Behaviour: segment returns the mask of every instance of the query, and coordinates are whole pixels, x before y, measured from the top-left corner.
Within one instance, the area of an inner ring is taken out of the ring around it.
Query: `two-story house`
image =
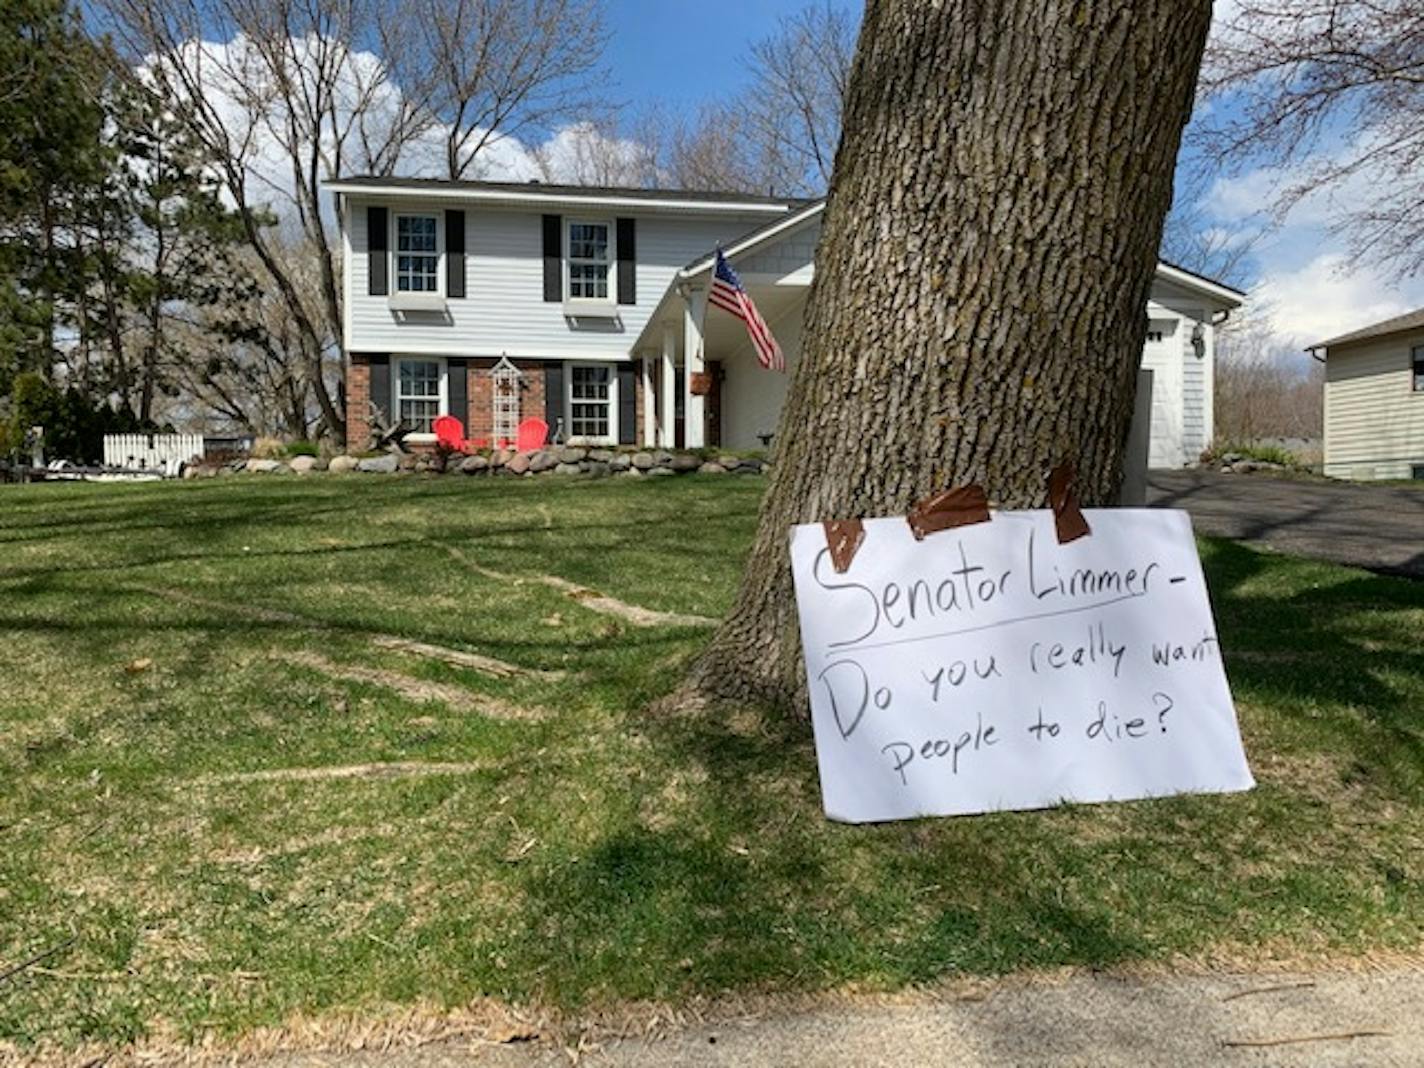
[[[520,371],[519,414],[541,416],[564,441],[593,444],[752,449],[769,445],[800,348],[801,321],[811,280],[824,202],[735,194],[514,183],[359,177],[332,181],[343,237],[348,444],[353,450],[368,445],[372,407],[414,429],[409,441],[428,440],[432,421],[445,413],[461,418],[471,439],[491,440],[495,425],[492,370],[504,359]],[[1143,365],[1154,371],[1150,461],[1155,467],[1189,464],[1211,441],[1211,389],[1214,328],[1244,295],[1219,283],[1162,263],[1153,285]],[[766,371],[757,363],[742,322],[706,304],[714,251],[722,247],[783,348],[789,373]]]

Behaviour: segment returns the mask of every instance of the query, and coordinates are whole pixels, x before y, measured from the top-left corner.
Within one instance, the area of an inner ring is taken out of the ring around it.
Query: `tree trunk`
[[[1210,0],[1152,0],[1100,2],[871,0],[861,30],[806,317],[802,352],[782,414],[775,466],[735,607],[692,672],[693,695],[761,701],[804,715],[808,705],[787,551],[790,526],[819,520],[904,514],[916,500],[940,489],[977,481],[1000,507],[1044,507],[1048,472],[1066,458],[1077,466],[1079,495],[1085,504],[1111,504],[1118,488],[1162,220],[1170,204],[1174,163],[1211,17]]]

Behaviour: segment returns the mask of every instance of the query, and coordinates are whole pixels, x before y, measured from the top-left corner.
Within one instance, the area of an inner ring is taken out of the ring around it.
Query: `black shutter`
[[[634,218],[617,218],[616,224],[617,268],[617,304],[628,305],[636,304],[636,251],[635,222]]]
[[[564,390],[563,381],[564,367],[561,362],[549,362],[544,365],[545,419],[548,426],[549,440],[553,441],[563,419],[564,407]],[[567,439],[567,427],[561,437]]]
[[[448,359],[447,364],[449,414],[459,420],[466,436],[469,434],[468,369],[466,359]]]
[[[388,229],[386,208],[373,206],[367,208],[368,282],[368,295],[381,296],[388,294]]]
[[[542,238],[544,273],[543,278],[543,301],[548,302],[562,302],[562,217],[558,215],[543,215],[542,220]]]
[[[464,210],[446,210],[445,217],[446,295],[449,298],[462,298],[466,297],[465,214]]]
[[[618,406],[619,410],[618,431],[618,444],[623,445],[631,445],[637,442],[636,368],[634,364],[624,364],[617,367],[618,383]],[[622,285],[620,272],[619,288],[621,292]]]
[[[391,378],[390,357],[386,354],[373,355],[368,356],[369,370],[369,395],[371,405],[380,411],[382,418],[393,423],[396,415],[391,409]]]

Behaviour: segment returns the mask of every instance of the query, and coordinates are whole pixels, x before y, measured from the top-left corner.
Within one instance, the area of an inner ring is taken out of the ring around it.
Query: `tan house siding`
[[[1324,398],[1324,471],[1327,476],[1354,479],[1408,479],[1416,466],[1424,466],[1424,392],[1413,391],[1411,350],[1424,344],[1423,330],[1328,349]]]

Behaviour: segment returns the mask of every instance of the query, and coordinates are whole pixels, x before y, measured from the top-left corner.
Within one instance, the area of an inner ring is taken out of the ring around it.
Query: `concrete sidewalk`
[[[803,1068],[941,1065],[990,1066],[1298,1066],[1424,1066],[1424,969],[1357,974],[1130,978],[1084,975],[1039,981],[1005,980],[967,997],[918,994],[892,999],[834,998],[807,1010],[736,1016],[644,1038],[619,1039],[581,1053],[578,1063],[636,1068],[794,1065]],[[532,1042],[503,1045],[466,1040],[388,1053],[289,1055],[263,1062],[268,1068],[349,1065],[389,1068],[445,1068],[473,1064],[495,1068],[570,1065],[574,1058],[551,1043]]]

